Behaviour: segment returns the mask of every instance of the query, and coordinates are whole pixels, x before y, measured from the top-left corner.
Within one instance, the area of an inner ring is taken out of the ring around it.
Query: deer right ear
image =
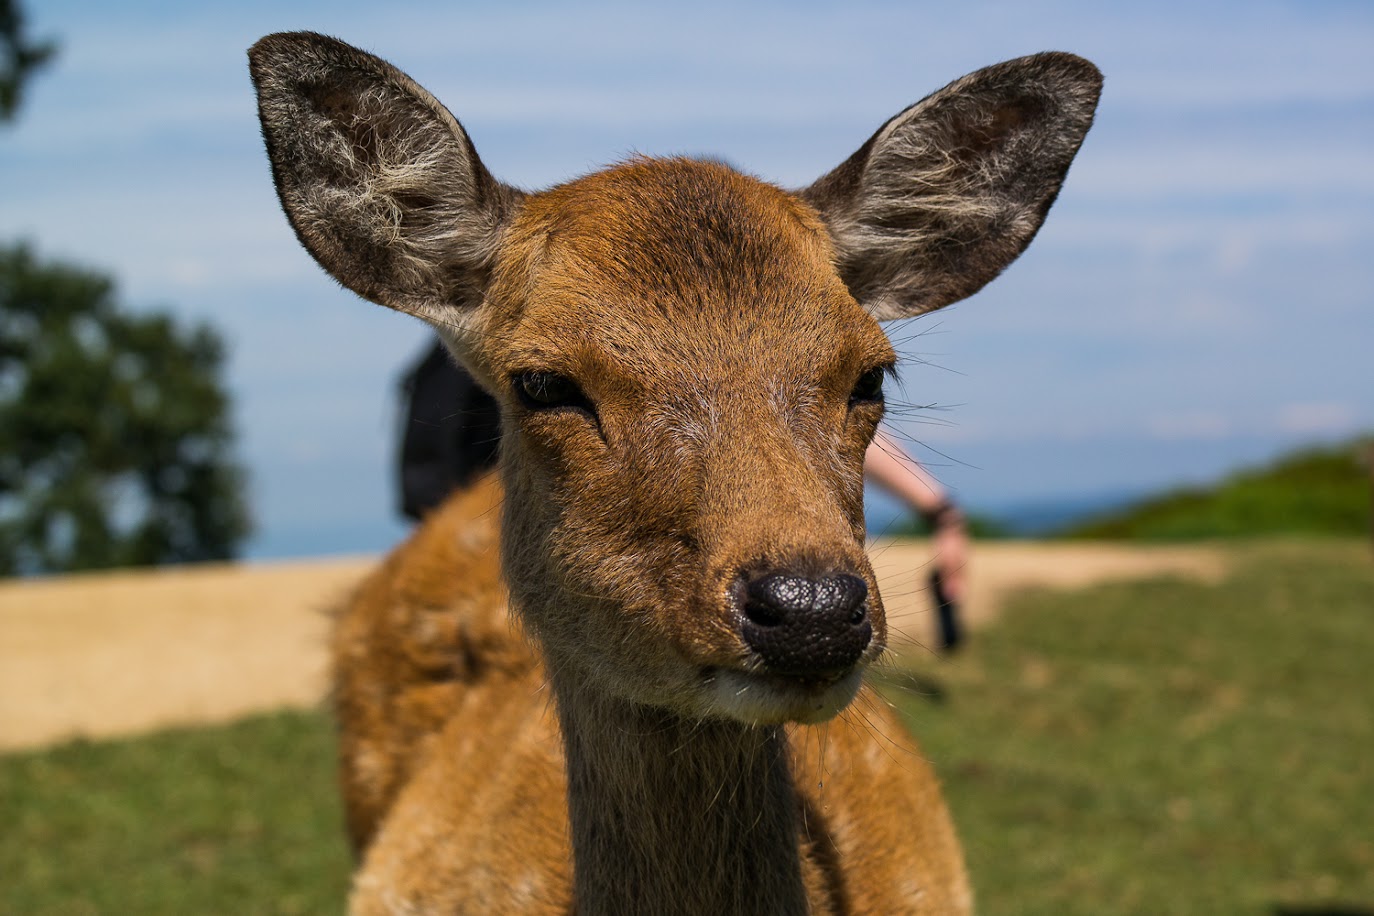
[[[249,50],[250,69],[257,93],[263,132],[280,201],[300,240],[318,262],[342,284],[367,299],[442,324],[453,324],[453,307],[468,307],[480,301],[502,229],[520,200],[521,193],[496,181],[481,162],[461,125],[431,94],[385,61],[331,38],[313,33],[282,33],[264,37]]]
[[[1001,63],[964,77],[895,116],[847,161],[800,193],[822,214],[837,250],[838,270],[855,298],[879,319],[900,318],[933,310],[975,293],[1019,256],[1037,232],[1092,121],[1102,84],[1101,74],[1090,62],[1067,53],[1048,52]]]

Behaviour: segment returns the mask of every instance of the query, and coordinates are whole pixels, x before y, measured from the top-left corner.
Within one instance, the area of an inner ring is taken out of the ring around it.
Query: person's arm
[[[871,444],[866,455],[865,472],[874,482],[931,521],[944,510],[953,507],[943,486],[886,434],[880,431]]]
[[[942,576],[947,594],[956,602],[963,598],[968,557],[968,539],[965,519],[961,511],[950,499],[944,487],[890,437],[880,432],[869,446],[866,456],[865,471],[869,478],[920,514],[930,525],[936,548],[936,562]]]

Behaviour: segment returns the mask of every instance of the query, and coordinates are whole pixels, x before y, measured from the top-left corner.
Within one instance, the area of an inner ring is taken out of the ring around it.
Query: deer
[[[935,773],[898,718],[863,679],[889,641],[881,597],[866,553],[861,465],[881,420],[896,353],[879,322],[929,312],[974,294],[1021,254],[1040,227],[1093,120],[1102,80],[1092,63],[1065,52],[1038,53],[973,72],[893,116],[847,160],[803,189],[787,190],[712,159],[637,156],[538,193],[493,178],[458,120],[425,89],[383,59],[318,33],[265,36],[248,51],[265,143],[279,200],[299,240],[325,271],[358,296],[425,321],[501,406],[499,471],[451,496],[357,588],[340,612],[331,645],[342,793],[355,864],[351,913],[804,914],[969,913],[973,902],[962,852]]]

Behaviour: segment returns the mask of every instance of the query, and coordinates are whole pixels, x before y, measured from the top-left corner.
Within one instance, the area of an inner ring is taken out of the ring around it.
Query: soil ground
[[[145,572],[119,572],[0,583],[0,750],[33,747],[72,737],[111,737],[175,725],[222,721],[269,709],[318,704],[326,694],[328,614],[375,562],[375,558],[344,558],[287,563],[200,566]],[[1171,574],[1216,580],[1225,573],[1224,553],[1204,547],[1146,547],[1083,543],[990,542],[974,545],[964,617],[974,631],[995,618],[1008,595],[1028,587],[1072,588],[1105,580]],[[894,641],[934,646],[932,609],[926,585],[931,547],[920,540],[876,543],[872,550]]]

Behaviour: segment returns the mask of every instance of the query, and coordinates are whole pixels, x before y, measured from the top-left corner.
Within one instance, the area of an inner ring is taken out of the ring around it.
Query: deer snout
[[[868,587],[863,579],[853,575],[838,574],[815,578],[784,571],[742,576],[737,588],[742,600],[741,636],[772,673],[791,677],[824,679],[841,677],[854,668],[873,638],[873,630],[868,611]]]

